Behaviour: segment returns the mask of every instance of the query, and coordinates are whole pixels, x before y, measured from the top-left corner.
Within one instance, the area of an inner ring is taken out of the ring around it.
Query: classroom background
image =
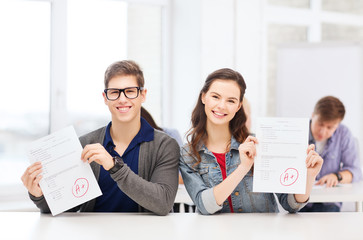
[[[361,150],[363,146],[363,110],[361,94],[363,90],[363,0],[129,0],[0,0],[0,99],[0,170],[0,211],[29,211],[34,209],[20,180],[21,175],[29,163],[26,154],[27,147],[30,142],[66,126],[73,125],[79,136],[106,124],[111,120],[102,97],[104,72],[107,66],[116,60],[133,59],[143,68],[148,92],[145,107],[153,116],[158,125],[162,127],[177,129],[185,141],[185,133],[189,128],[191,112],[206,76],[214,70],[225,67],[233,68],[242,74],[247,84],[246,96],[251,105],[252,131],[255,118],[265,116],[310,117],[315,103],[322,96],[333,95],[341,99],[347,108],[346,118],[343,122],[351,129]]]

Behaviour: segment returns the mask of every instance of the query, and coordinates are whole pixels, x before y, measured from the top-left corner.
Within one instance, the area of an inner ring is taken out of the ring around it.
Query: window
[[[325,11],[331,11],[344,13],[351,14],[363,15],[363,1],[361,0],[343,0],[345,1],[337,0],[322,0],[322,9]]]
[[[137,61],[143,70],[145,79],[145,86],[148,90],[146,102],[143,105],[152,115],[155,120],[160,126],[163,120],[162,111],[162,102],[167,99],[162,99],[163,82],[167,81],[167,79],[163,79],[163,73],[165,70],[163,64],[164,59],[162,57],[165,50],[165,42],[162,40],[165,33],[162,28],[163,23],[163,8],[157,5],[148,5],[144,4],[130,3],[128,6],[128,37],[127,44],[128,58]],[[169,89],[165,89],[165,91],[169,91]]]
[[[0,179],[0,195],[0,210],[25,209],[34,208],[21,184],[20,178],[29,163],[26,153],[28,144],[52,131],[71,124],[75,126],[78,136],[110,122],[109,110],[104,105],[102,97],[104,71],[112,62],[124,59],[131,59],[139,63],[144,72],[148,94],[146,107],[153,115],[157,121],[161,122],[162,95],[163,67],[166,45],[162,40],[166,38],[163,23],[167,1],[137,1],[91,0],[74,0],[66,2],[62,0],[1,0],[0,5],[0,62],[1,66],[0,77],[0,95],[2,102],[0,106],[0,168],[2,172]]]
[[[325,23],[323,24],[322,25],[322,40],[325,41],[359,41],[363,42],[363,26],[358,26],[331,24]]]
[[[0,76],[0,95],[2,104],[0,106],[0,168],[2,172],[0,176],[0,185],[4,185],[19,184],[19,179],[28,164],[26,154],[27,144],[32,141],[48,133],[49,129],[49,112],[50,40],[50,4],[46,2],[28,1],[0,1],[0,30],[1,34],[0,43],[0,63],[1,67]]]
[[[278,46],[283,43],[300,42],[307,42],[307,27],[303,26],[285,25],[273,24],[268,25],[268,36],[267,34],[268,42],[268,59],[267,74],[268,82],[267,80],[268,87],[271,91],[267,91],[267,99],[269,105],[267,109],[267,114],[271,116],[275,115],[275,109],[276,105],[275,100],[276,98],[274,89],[275,89],[277,65],[277,54]]]
[[[162,73],[162,7],[155,5],[128,3],[121,1],[77,0],[68,2],[68,48],[68,62],[67,105],[70,124],[74,125],[77,134],[81,135],[107,124],[110,120],[110,114],[103,101],[102,93],[104,88],[104,73],[107,67],[113,62],[126,59],[131,59],[138,63],[144,72],[145,86],[148,90],[147,99],[145,106],[152,114],[157,122],[161,123]]]
[[[268,0],[268,2],[270,5],[283,6],[287,7],[302,8],[309,8],[310,6],[310,0]]]
[[[81,135],[106,124],[109,120],[109,113],[103,101],[102,93],[104,88],[103,82],[105,69],[113,62],[127,58],[127,4],[121,1],[79,0],[74,1],[69,1],[68,8],[68,57],[67,108],[71,124],[75,127],[77,134]]]
[[[363,22],[362,18],[363,8],[363,0],[349,0],[345,1],[333,0],[311,1],[305,0],[295,0],[291,1],[279,0],[269,0],[266,13],[267,16],[265,24],[266,28],[266,84],[267,88],[266,109],[266,114],[270,116],[274,116],[276,112],[275,80],[276,78],[276,53],[278,45],[303,42],[330,42],[334,41],[345,42],[357,42],[363,40]]]

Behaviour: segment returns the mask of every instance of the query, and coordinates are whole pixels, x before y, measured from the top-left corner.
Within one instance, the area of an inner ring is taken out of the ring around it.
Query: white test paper
[[[63,212],[101,195],[102,194],[97,181],[88,162],[84,163],[81,159],[82,147],[72,125],[42,138],[31,143],[28,150],[28,157],[31,163],[38,161],[42,162],[42,173],[43,177],[39,184],[53,216]]]
[[[309,118],[257,118],[256,137],[260,143],[257,146],[257,154],[254,165],[253,190],[255,192],[292,193],[305,194],[306,188],[306,173],[307,175],[305,160],[306,162],[309,132]]]

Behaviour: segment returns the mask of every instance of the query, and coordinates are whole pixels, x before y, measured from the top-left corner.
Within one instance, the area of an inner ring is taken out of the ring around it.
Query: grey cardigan
[[[172,208],[175,198],[178,186],[178,166],[180,151],[178,143],[172,138],[163,132],[154,129],[154,140],[149,142],[144,142],[140,145],[139,160],[138,175],[133,172],[126,164],[119,170],[110,176],[116,182],[119,188],[139,205],[139,211],[150,211],[160,215],[167,215]],[[106,126],[80,137],[80,141],[83,147],[88,144],[98,143],[103,144],[106,130]],[[29,194],[31,199],[41,211],[43,213],[49,213],[50,210],[45,200],[44,196],[39,197],[35,197]],[[79,210],[82,212],[92,212],[95,206],[96,198],[72,209],[68,210],[74,212]],[[99,179],[100,169],[100,165],[95,162],[91,162],[91,167],[97,180]]]

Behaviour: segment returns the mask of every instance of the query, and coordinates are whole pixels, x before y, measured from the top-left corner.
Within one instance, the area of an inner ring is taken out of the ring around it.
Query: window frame
[[[67,10],[68,0],[21,0],[25,2],[50,2],[50,62],[49,91],[50,96],[49,113],[49,129],[48,134],[68,126],[67,96],[67,60],[68,56],[67,39]],[[160,6],[162,10],[162,44],[162,63],[162,79],[161,85],[164,87],[161,89],[162,97],[161,95],[163,105],[161,107],[162,112],[170,112],[171,104],[171,94],[168,90],[170,87],[170,66],[171,52],[170,47],[171,35],[170,37],[171,27],[170,0],[109,0],[112,1],[121,1],[129,3],[134,3]],[[0,191],[7,194],[5,198],[0,194],[2,199],[0,211],[11,211],[15,210],[32,211],[36,209],[27,196],[27,192],[19,179],[19,183],[15,185],[4,185],[0,186]],[[172,120],[170,116],[163,116],[163,124],[168,123]]]
[[[30,1],[47,1],[51,3],[51,36],[50,77],[50,112],[49,133],[53,132],[67,126],[68,122],[67,99],[67,4],[68,0],[27,0]],[[162,9],[162,54],[162,63],[161,61],[162,68],[161,93],[162,104],[161,109],[165,113],[170,112],[172,107],[170,90],[171,82],[167,80],[171,78],[170,68],[171,56],[170,52],[171,44],[170,45],[171,37],[171,25],[170,0],[115,0],[130,3],[134,3],[150,5],[159,5]],[[170,125],[172,120],[171,116],[162,115],[162,125]]]

